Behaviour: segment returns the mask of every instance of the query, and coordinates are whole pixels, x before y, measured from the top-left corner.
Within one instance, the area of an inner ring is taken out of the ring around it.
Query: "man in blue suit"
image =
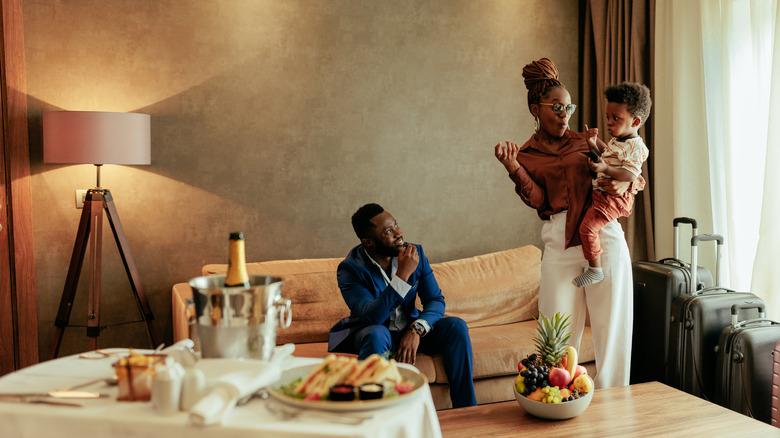
[[[420,245],[406,243],[397,221],[378,204],[366,204],[352,216],[352,224],[361,244],[352,249],[344,261],[340,263],[337,272],[338,283],[343,297],[350,310],[350,316],[336,323],[329,333],[329,351],[358,354],[360,360],[376,353],[394,352],[397,361],[414,365],[418,351],[431,355],[442,354],[445,371],[450,385],[450,397],[454,407],[475,406],[476,401],[472,377],[472,349],[467,325],[462,319],[455,317],[444,317],[445,301],[429,263]],[[421,313],[415,306],[415,299],[419,296],[423,308]]]

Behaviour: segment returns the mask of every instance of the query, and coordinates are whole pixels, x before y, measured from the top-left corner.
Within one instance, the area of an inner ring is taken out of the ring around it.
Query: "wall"
[[[95,186],[95,169],[89,165],[64,166],[42,163],[41,114],[48,110],[93,110],[149,113],[152,117],[152,166],[103,166],[102,186],[111,190],[156,318],[155,327],[170,342],[170,286],[198,275],[203,264],[226,262],[228,232],[245,231],[248,261],[344,256],[356,242],[348,217],[363,203],[379,202],[399,220],[407,240],[423,244],[432,263],[530,244],[540,245],[540,220],[517,198],[503,168],[493,156],[493,146],[500,140],[524,141],[533,130],[520,68],[526,63],[544,56],[554,59],[576,102],[578,1],[511,0],[269,1],[83,0],[56,1],[24,0],[24,6],[40,344],[41,357],[49,357],[56,315],[81,211],[74,207],[74,191]],[[109,230],[104,233],[102,324],[136,320],[130,289]],[[102,332],[98,346],[149,346],[143,324],[127,324]],[[83,329],[67,329],[61,355],[88,349]],[[86,271],[70,322],[85,324]]]

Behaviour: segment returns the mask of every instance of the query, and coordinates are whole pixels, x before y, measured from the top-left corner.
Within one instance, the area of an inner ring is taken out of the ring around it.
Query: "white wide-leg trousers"
[[[600,236],[603,253],[601,257],[605,280],[582,289],[572,285],[572,279],[581,273],[588,265],[580,246],[564,249],[566,211],[555,215],[542,226],[542,237],[544,248],[541,271],[541,283],[539,299],[539,310],[549,318],[557,312],[570,315],[572,337],[568,343],[578,349],[586,320],[586,309],[589,314],[594,343],[597,372],[594,381],[597,389],[629,385],[633,318],[633,287],[631,259],[622,229],[616,219],[601,229]]]

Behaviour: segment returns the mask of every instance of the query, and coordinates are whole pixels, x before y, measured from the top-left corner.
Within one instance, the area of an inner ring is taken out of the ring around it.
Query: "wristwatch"
[[[418,321],[416,321],[411,325],[410,329],[412,332],[417,334],[421,337],[423,337],[426,333],[426,331],[424,325]]]

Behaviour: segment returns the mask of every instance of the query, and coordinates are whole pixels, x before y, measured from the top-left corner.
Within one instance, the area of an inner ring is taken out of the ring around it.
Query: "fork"
[[[302,416],[307,417],[316,418],[332,422],[350,425],[359,425],[368,420],[373,419],[374,415],[369,415],[353,414],[347,415],[323,412],[312,410],[302,410],[280,405],[274,402],[266,402],[266,409],[273,414],[283,420],[291,420]]]

